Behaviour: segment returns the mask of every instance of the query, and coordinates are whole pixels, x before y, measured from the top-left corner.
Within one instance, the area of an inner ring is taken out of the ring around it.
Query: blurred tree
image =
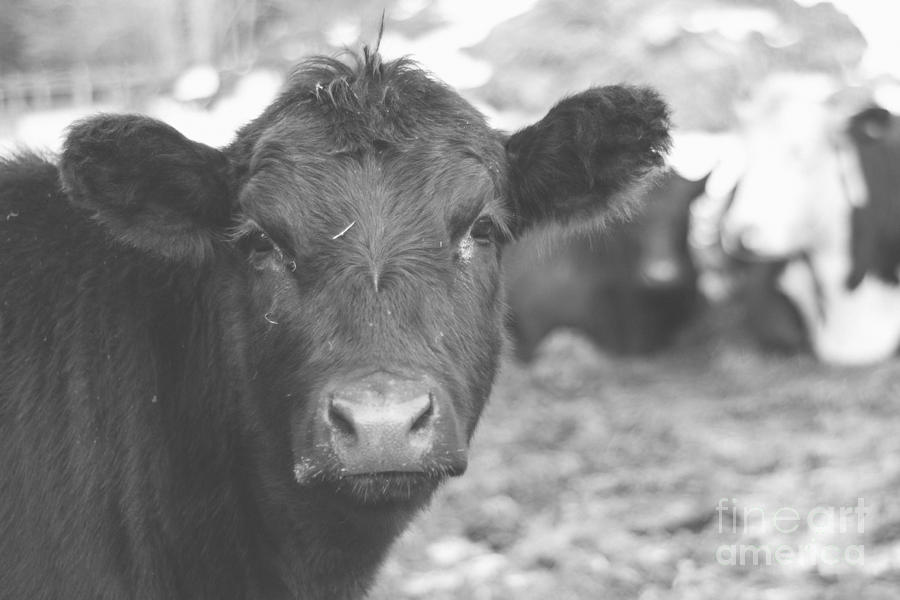
[[[153,66],[164,72],[171,72],[191,64],[208,63],[226,67],[248,63],[258,59],[290,63],[310,51],[331,51],[356,41],[348,32],[374,40],[382,10],[389,10],[394,1],[389,0],[371,9],[361,9],[361,0],[332,0],[327,3],[308,0],[120,0],[4,0],[0,17],[0,73],[14,71],[66,69],[75,66],[95,67],[127,64]],[[335,26],[344,27],[335,36]]]
[[[827,3],[804,8],[791,0],[668,0],[541,0],[534,10],[497,27],[487,40],[470,50],[477,56],[490,60],[497,70],[491,82],[475,93],[496,108],[538,112],[563,93],[594,84],[627,82],[652,84],[659,88],[674,106],[676,124],[685,128],[722,129],[734,124],[733,100],[749,90],[766,74],[778,70],[813,70],[841,74],[851,71],[859,61],[866,46],[861,34],[846,16]]]
[[[23,69],[23,57],[24,37],[18,25],[27,0],[5,0],[3,9],[0,13],[0,74],[13,71],[19,71]]]
[[[161,60],[162,56],[158,37],[171,23],[164,22],[165,12],[159,7],[172,0],[134,0],[125,7],[115,0],[81,0],[76,3],[71,0],[20,0],[21,8],[14,17],[16,29],[21,39],[19,50],[24,69],[61,69],[76,65],[146,64]]]
[[[562,94],[593,84],[625,81],[657,85],[674,106],[677,125],[718,130],[733,124],[732,101],[773,70],[812,69],[834,73],[851,72],[864,51],[864,40],[848,18],[828,3],[806,8],[791,0],[540,0],[532,10],[495,28],[489,37],[468,51],[494,66],[492,81],[469,94],[498,109],[537,113]],[[171,75],[190,65],[207,61],[222,69],[241,68],[260,61],[284,68],[312,52],[329,52],[375,40],[382,10],[386,15],[388,31],[414,38],[444,25],[438,5],[449,0],[387,0],[376,6],[355,0],[0,0],[0,72],[95,67],[126,64],[141,65]]]

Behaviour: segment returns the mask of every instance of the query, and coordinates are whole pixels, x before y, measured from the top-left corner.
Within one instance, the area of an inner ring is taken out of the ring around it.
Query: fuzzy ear
[[[234,188],[228,162],[224,154],[206,145],[189,140],[173,128],[157,120],[135,115],[101,115],[77,123],[70,128],[60,162],[61,180],[73,203],[94,211],[97,219],[117,238],[135,247],[169,258],[199,263],[211,252],[214,231],[228,226]]]
[[[506,145],[510,169],[510,190],[517,217],[516,234],[542,221],[554,220],[564,222],[593,218],[609,206],[613,197],[625,191],[654,168],[662,165],[670,143],[668,108],[655,91],[645,88],[622,86],[608,86],[591,89],[561,101],[540,121],[512,135]]]
[[[880,107],[870,107],[851,117],[849,124],[848,130],[853,140],[858,144],[872,143],[885,137],[893,125],[893,115],[885,109]]]

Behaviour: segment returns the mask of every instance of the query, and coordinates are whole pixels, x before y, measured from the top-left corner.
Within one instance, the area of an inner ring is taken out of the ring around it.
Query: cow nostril
[[[431,421],[434,414],[435,397],[433,391],[429,391],[427,398],[427,402],[424,406],[419,416],[413,422],[409,432],[413,433],[421,430],[428,426]]]
[[[384,375],[359,379],[325,391],[321,397],[323,402],[316,419],[317,446],[340,463],[341,476],[396,472],[429,472],[435,460],[444,465],[449,461],[447,473],[461,472],[465,467],[466,440],[462,434],[449,395],[432,381],[402,380]]]
[[[338,402],[331,401],[328,411],[328,418],[333,429],[342,434],[352,437],[356,437],[356,429],[353,422],[352,417],[344,413]]]

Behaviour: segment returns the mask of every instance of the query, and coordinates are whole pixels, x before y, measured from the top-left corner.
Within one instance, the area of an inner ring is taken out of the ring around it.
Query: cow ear
[[[851,136],[857,144],[864,144],[873,142],[882,138],[887,134],[893,123],[892,120],[893,116],[890,112],[883,108],[877,107],[870,107],[855,115],[850,119],[849,130]]]
[[[670,143],[668,108],[655,91],[646,88],[623,86],[605,86],[591,89],[561,101],[541,120],[512,135],[506,143],[510,172],[510,191],[516,216],[515,234],[543,221],[571,222],[594,218],[618,203],[618,198],[651,170],[662,165]]]
[[[61,182],[74,203],[94,211],[96,219],[107,227],[113,236],[134,247],[172,259],[200,263],[211,254],[214,233],[228,227],[233,189],[228,161],[223,153],[206,145],[189,140],[173,128],[157,120],[134,115],[102,115],[76,123],[70,129],[60,161]]]

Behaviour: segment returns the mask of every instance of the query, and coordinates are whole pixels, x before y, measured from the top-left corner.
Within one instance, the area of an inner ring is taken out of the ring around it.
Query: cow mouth
[[[337,496],[356,505],[373,506],[394,505],[398,506],[419,505],[427,502],[442,482],[449,478],[461,475],[465,469],[437,466],[421,471],[385,471],[365,473],[348,473],[343,469],[330,469],[325,471],[297,465],[294,470],[295,480],[302,486],[313,486],[327,489]]]
[[[323,481],[322,485],[331,490],[336,496],[356,506],[371,507],[416,507],[428,502],[445,477],[437,474],[400,472],[384,472],[378,473],[346,475]]]
[[[363,505],[403,504],[423,502],[428,500],[444,478],[435,474],[399,472],[386,472],[384,473],[358,474],[343,476],[333,483],[336,492]]]

